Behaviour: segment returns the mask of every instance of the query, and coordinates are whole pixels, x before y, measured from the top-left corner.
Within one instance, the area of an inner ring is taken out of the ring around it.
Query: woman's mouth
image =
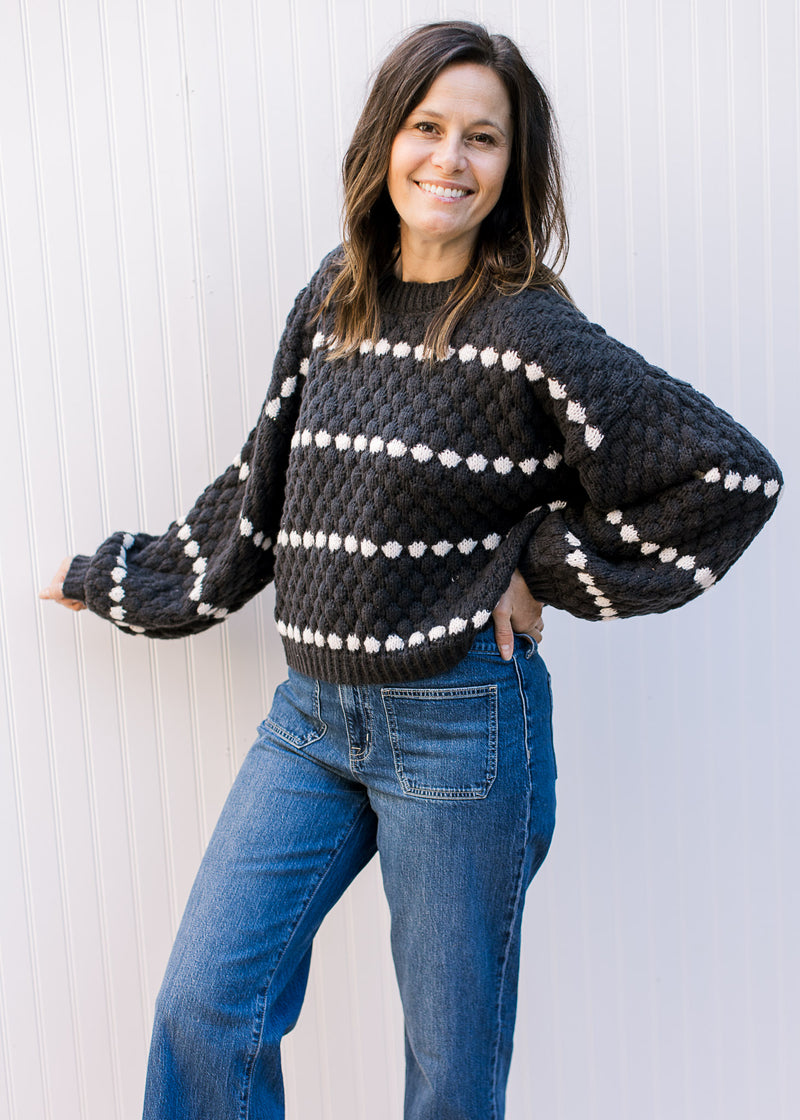
[[[415,181],[417,186],[423,191],[441,200],[448,201],[457,201],[466,197],[474,193],[474,192],[465,188],[449,187],[444,187],[430,182],[422,181]]]

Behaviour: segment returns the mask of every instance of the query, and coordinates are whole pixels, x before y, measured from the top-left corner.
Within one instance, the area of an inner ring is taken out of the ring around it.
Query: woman
[[[441,23],[411,33],[385,60],[345,157],[345,238],[300,294],[288,319],[260,420],[234,463],[162,537],[116,533],[92,556],[67,561],[44,595],[79,610],[86,604],[127,632],[182,637],[212,625],[275,578],[277,620],[290,669],[227,800],[189,900],[157,1005],[145,1107],[146,1118],[283,1116],[279,1045],[301,1009],[314,935],[324,915],[377,849],[392,917],[392,945],[406,1020],[406,1117],[418,1120],[501,1117],[511,1052],[524,895],[551,842],[555,804],[548,676],[537,650],[544,602],[591,620],[670,610],[712,585],[741,553],[773,511],[782,482],[778,468],[759,442],[704,397],[605,335],[571,304],[557,274],[567,247],[553,119],[546,96],[512,42],[470,23]]]

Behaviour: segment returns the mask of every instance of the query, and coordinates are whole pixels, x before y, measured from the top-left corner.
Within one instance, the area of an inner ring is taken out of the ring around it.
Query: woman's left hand
[[[499,601],[492,614],[497,645],[504,660],[509,660],[513,654],[515,633],[529,634],[538,644],[542,639],[543,631],[542,612],[543,604],[533,597],[519,571],[515,569],[508,588]]]

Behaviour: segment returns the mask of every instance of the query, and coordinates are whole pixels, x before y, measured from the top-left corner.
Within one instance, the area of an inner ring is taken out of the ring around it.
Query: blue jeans
[[[298,1017],[308,977],[312,940],[323,918],[377,849],[391,916],[392,949],[404,1011],[406,1047],[405,1120],[499,1120],[503,1115],[515,1015],[522,912],[526,889],[548,851],[556,813],[549,677],[532,639],[518,635],[512,661],[501,660],[491,630],[485,630],[461,664],[439,677],[401,685],[336,686],[289,672],[230,792],[193,887],[157,1003],[144,1110],[145,1120],[276,1120],[285,1116],[279,1045]]]

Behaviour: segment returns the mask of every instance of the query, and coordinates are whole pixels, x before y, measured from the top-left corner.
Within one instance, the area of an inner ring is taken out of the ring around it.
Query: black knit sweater
[[[327,325],[312,318],[335,264],[332,253],[297,299],[280,342],[270,387],[257,425],[234,462],[161,537],[115,532],[92,557],[75,557],[62,590],[128,632],[177,638],[203,630],[240,607],[274,577],[277,621],[290,666],[308,675],[342,683],[406,681],[436,675],[462,659],[518,567],[535,597],[585,619],[609,619],[669,610],[700,594],[724,574],[772,514],[783,482],[778,467],[761,444],[698,391],[649,365],[639,354],[614,340],[551,289],[487,297],[455,331],[449,358],[429,363],[421,349],[427,321],[453,285],[388,282],[382,297],[381,338],[348,359],[329,361]]]

